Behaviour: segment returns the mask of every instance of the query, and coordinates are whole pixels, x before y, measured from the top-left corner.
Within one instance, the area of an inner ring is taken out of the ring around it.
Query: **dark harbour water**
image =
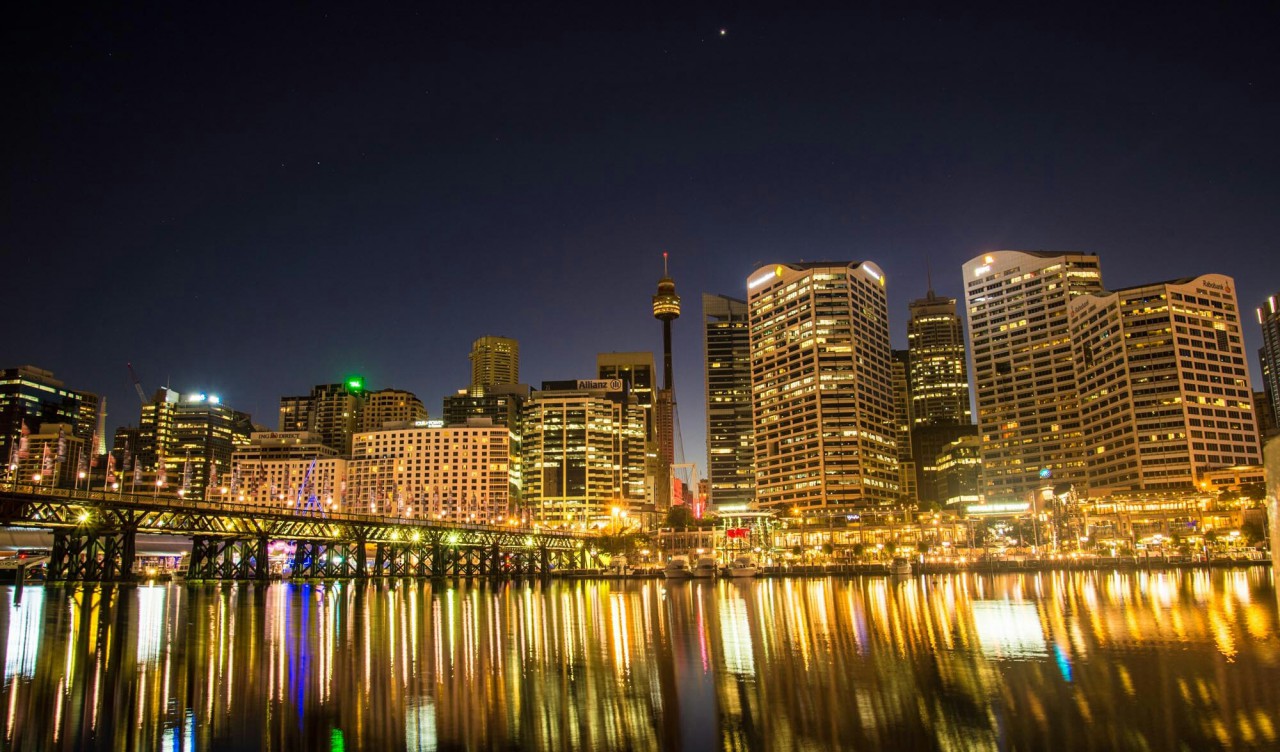
[[[1,749],[334,750],[570,749],[599,750],[1009,749],[1192,750],[1227,748],[1280,749],[1280,641],[1276,594],[1269,568],[1237,570],[693,582],[434,583],[417,581],[25,588],[19,603],[12,587],[0,588],[0,643],[5,671],[0,713]]]

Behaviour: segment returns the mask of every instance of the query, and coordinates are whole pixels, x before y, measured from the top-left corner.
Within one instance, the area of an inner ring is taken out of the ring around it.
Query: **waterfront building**
[[[503,336],[487,335],[474,340],[470,354],[472,387],[488,388],[503,384],[519,384],[519,344],[517,340]]]
[[[981,503],[981,444],[976,432],[963,436],[945,445],[937,455],[935,461],[936,498],[944,507],[962,509],[969,504]]]
[[[1084,432],[1089,489],[1096,494],[1153,490],[1195,490],[1206,471],[1220,466],[1260,464],[1261,455],[1234,281],[1222,274],[1204,275],[1080,296],[1069,302],[1069,313],[1079,389],[1080,415]]]
[[[706,426],[708,490],[708,503],[719,506],[747,504],[754,501],[754,449],[751,390],[749,312],[745,301],[722,295],[702,294],[707,422]]]
[[[78,486],[86,487],[87,483],[78,477],[82,456],[89,449],[88,441],[75,435],[73,423],[57,423],[45,421],[36,430],[26,435],[26,454],[15,453],[10,465],[13,478],[20,482],[52,487],[71,488]]]
[[[1260,490],[1265,490],[1265,467],[1261,464],[1218,467],[1205,471],[1200,478],[1200,489],[1209,493],[1238,492],[1252,486]]]
[[[839,515],[898,503],[900,492],[892,371],[884,274],[873,262],[817,262],[769,265],[758,269],[747,278],[750,330],[757,501],[761,507],[804,514]]]
[[[193,393],[181,397],[172,412],[172,423],[169,429],[172,442],[163,459],[166,477],[171,488],[182,497],[198,499],[217,499],[219,492],[210,481],[217,481],[218,487],[229,478],[233,453],[236,448],[248,444],[253,428],[249,415],[225,406],[216,395]]]
[[[963,271],[973,378],[982,455],[984,495],[989,503],[1026,499],[1047,480],[1084,486],[1086,477],[1083,437],[1066,303],[1077,296],[1102,291],[1100,266],[1096,256],[1088,254],[1005,250],[984,254],[964,263]]]
[[[943,502],[937,494],[939,486],[937,459],[944,448],[953,442],[966,437],[979,435],[977,426],[970,424],[923,424],[914,426],[911,431],[912,464],[914,468],[918,486],[916,498],[921,505],[928,508]]]
[[[464,425],[432,427],[409,424],[386,427],[377,431],[356,433],[351,458],[347,465],[347,489],[343,500],[348,511],[407,518],[424,518],[455,522],[502,524],[515,514],[519,491],[511,463],[510,428],[494,425],[486,419],[477,418]]]
[[[70,389],[50,371],[29,365],[0,369],[0,457],[5,461],[12,461],[13,444],[19,443],[24,423],[29,435],[40,432],[46,423],[70,426],[70,434],[88,443],[101,423],[102,413],[99,408],[99,397],[95,394]]]
[[[281,432],[309,432],[320,436],[322,442],[345,456],[350,454],[352,437],[364,424],[363,415],[366,394],[362,377],[354,376],[341,383],[316,385],[308,395],[281,397],[278,427]]]
[[[387,388],[379,390],[366,392],[362,417],[362,430],[366,432],[379,430],[386,424],[424,421],[428,420],[428,413],[422,402],[416,395],[409,391]]]
[[[585,527],[607,524],[614,506],[633,513],[645,500],[645,448],[643,411],[638,405],[626,403],[621,381],[581,380],[543,383],[541,390],[533,392],[524,406],[522,448],[524,475],[523,507],[533,519],[543,525]]]
[[[220,478],[220,486],[211,496],[241,504],[289,509],[320,510],[328,511],[345,509],[347,462],[335,449],[324,444],[318,435],[306,432],[271,432],[255,431],[250,434],[248,443],[237,447],[232,456],[231,474]]]
[[[1280,307],[1279,294],[1269,296],[1264,304],[1256,308],[1256,316],[1262,332],[1263,344],[1259,351],[1259,358],[1261,367],[1264,389],[1268,397],[1272,410],[1271,424],[1280,426]]]
[[[910,412],[913,425],[971,425],[970,393],[964,336],[955,298],[939,296],[930,288],[925,297],[909,303],[908,335]]]

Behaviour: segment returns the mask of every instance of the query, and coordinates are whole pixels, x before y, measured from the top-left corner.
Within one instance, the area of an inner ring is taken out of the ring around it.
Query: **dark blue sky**
[[[960,263],[986,250],[1002,248],[1096,251],[1109,287],[1212,271],[1235,276],[1246,311],[1280,288],[1280,90],[1280,26],[1275,3],[1203,3],[1145,8],[870,4],[755,9],[739,4],[423,4],[401,7],[175,4],[114,8],[24,4],[6,10],[3,50],[6,104],[0,237],[7,327],[0,343],[0,362],[50,367],[71,386],[108,394],[113,426],[138,419],[124,363],[133,360],[147,387],[208,390],[273,425],[277,398],[358,371],[370,385],[412,389],[439,415],[441,396],[467,384],[469,341],[490,332],[520,339],[525,381],[591,376],[596,351],[660,348],[660,330],[648,310],[665,249],[686,307],[675,328],[677,383],[686,453],[704,464],[699,295],[705,291],[743,295],[746,275],[761,263],[802,259],[872,259],[888,272],[893,331],[902,345],[906,302],[924,292],[926,260],[939,292],[960,295]],[[1251,351],[1260,344],[1256,324],[1246,332]]]

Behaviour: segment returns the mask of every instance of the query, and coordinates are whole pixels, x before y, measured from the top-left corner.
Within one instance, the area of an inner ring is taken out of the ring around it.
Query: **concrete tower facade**
[[[1206,472],[1215,467],[1261,464],[1261,455],[1234,281],[1224,275],[1210,274],[1078,297],[1069,304],[1071,335],[1080,388],[1080,412],[1086,443],[1088,482],[1091,493],[1158,490],[1196,490]]]
[[[487,335],[474,340],[470,356],[472,373],[471,382],[472,388],[487,388],[502,384],[519,384],[519,345],[516,339],[501,336]]]
[[[897,504],[900,491],[885,280],[882,269],[870,262],[818,262],[771,265],[757,269],[747,279],[750,332],[757,499],[760,507],[828,516]]]
[[[1068,302],[1077,297],[1102,291],[1099,259],[1092,254],[1012,251],[1006,250],[982,254],[963,265],[968,326],[982,450],[985,495],[988,501],[1023,499],[1047,482],[1084,485],[1086,479],[1083,431],[1079,413],[1076,373],[1070,336]]]

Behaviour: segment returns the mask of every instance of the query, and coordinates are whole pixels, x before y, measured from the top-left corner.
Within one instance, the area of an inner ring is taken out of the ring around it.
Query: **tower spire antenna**
[[[931,266],[927,257],[925,261],[928,292],[928,297],[933,298],[933,291],[931,275]]]
[[[668,265],[668,252],[663,251],[664,277],[669,276]]]

